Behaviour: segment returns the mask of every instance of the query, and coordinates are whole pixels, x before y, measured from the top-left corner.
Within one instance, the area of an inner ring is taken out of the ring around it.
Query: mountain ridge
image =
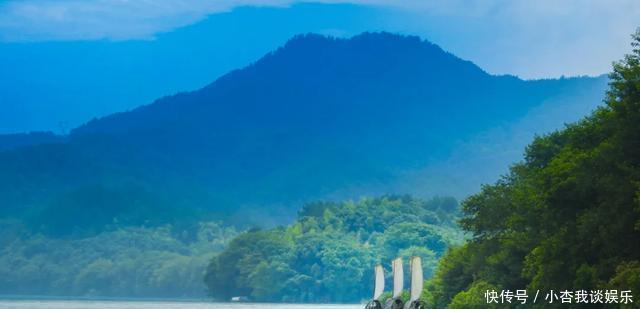
[[[510,75],[498,76],[490,75],[471,62],[463,60],[420,38],[386,33],[365,33],[349,39],[339,39],[310,34],[295,37],[283,46],[244,68],[232,71],[199,90],[163,97],[148,105],[93,120],[71,131],[65,143],[18,148],[0,153],[0,167],[7,172],[0,176],[1,214],[23,213],[38,217],[40,213],[49,214],[63,203],[71,212],[74,205],[94,204],[109,209],[109,201],[91,201],[91,196],[114,196],[113,203],[122,203],[131,188],[142,188],[136,202],[118,208],[126,213],[129,208],[151,209],[154,203],[176,209],[204,211],[224,219],[239,217],[245,212],[292,214],[300,202],[324,198],[343,188],[359,187],[365,190],[346,194],[355,198],[374,184],[386,188],[401,172],[418,168],[447,157],[458,141],[522,117],[532,108],[554,97],[567,96],[603,88],[604,78],[578,78],[526,81]],[[134,215],[131,224],[139,224],[143,218]],[[175,215],[171,210],[158,213]],[[107,216],[119,216],[105,210]],[[259,222],[267,216],[257,215]],[[163,216],[159,221],[172,219]]]

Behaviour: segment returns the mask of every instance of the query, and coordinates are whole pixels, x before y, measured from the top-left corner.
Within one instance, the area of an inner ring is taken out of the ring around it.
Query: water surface
[[[193,302],[177,302],[155,301],[78,301],[48,300],[0,300],[0,309],[101,309],[198,309],[275,309],[279,308],[286,309],[363,309],[364,305],[312,305],[290,304],[241,304],[219,303]]]

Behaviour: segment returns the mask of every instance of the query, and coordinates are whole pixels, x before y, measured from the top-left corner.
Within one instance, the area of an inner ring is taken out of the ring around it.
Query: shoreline
[[[142,303],[147,302],[186,303],[197,303],[216,304],[227,305],[231,304],[254,305],[264,304],[265,305],[301,305],[324,306],[349,306],[362,305],[366,303],[304,303],[268,302],[224,302],[216,301],[206,298],[141,298],[119,297],[93,297],[71,296],[43,296],[21,295],[0,295],[0,302],[5,302],[9,301],[13,302],[30,301],[57,302],[71,301],[76,302],[138,302]]]

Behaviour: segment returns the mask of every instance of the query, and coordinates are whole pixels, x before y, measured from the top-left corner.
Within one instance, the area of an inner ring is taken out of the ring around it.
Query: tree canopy
[[[254,229],[242,234],[230,242],[226,249],[211,260],[205,280],[211,295],[219,300],[227,300],[234,296],[246,296],[255,301],[316,302],[356,302],[371,297],[374,264],[381,263],[388,268],[390,261],[397,256],[409,257],[416,255],[423,257],[426,274],[431,273],[438,259],[449,245],[462,243],[463,235],[454,224],[458,210],[457,202],[451,198],[436,198],[424,201],[406,196],[389,196],[375,199],[363,199],[357,202],[325,203],[312,203],[300,210],[298,219],[292,225],[266,230]]]
[[[440,263],[435,276],[426,284],[425,297],[440,307],[486,303],[482,295],[488,287],[508,289],[549,290],[586,290],[607,289],[632,290],[634,295],[640,295],[640,31],[633,36],[633,53],[614,65],[604,106],[585,119],[553,133],[536,138],[526,149],[524,162],[516,164],[510,169],[510,173],[493,185],[484,186],[481,191],[462,202],[463,217],[460,222],[464,230],[474,237],[465,245],[448,251]]]

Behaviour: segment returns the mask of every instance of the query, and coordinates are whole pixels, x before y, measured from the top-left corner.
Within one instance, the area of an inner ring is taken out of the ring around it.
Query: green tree
[[[484,186],[481,192],[463,201],[461,226],[474,237],[463,247],[449,251],[441,261],[435,276],[427,285],[426,297],[439,306],[470,304],[469,300],[477,299],[480,287],[484,285],[504,287],[508,289],[551,290],[631,289],[637,295],[640,252],[640,242],[640,142],[640,31],[633,36],[633,52],[614,65],[605,105],[583,120],[546,136],[538,137],[527,147],[524,161],[513,166],[508,174],[495,184]]]
[[[298,220],[287,227],[246,233],[234,239],[222,253],[211,260],[205,280],[212,296],[224,301],[232,296],[249,296],[256,301],[335,302],[357,302],[371,296],[373,276],[372,269],[376,263],[389,261],[398,256],[422,256],[425,262],[423,266],[427,275],[431,274],[437,258],[442,255],[448,244],[457,243],[463,236],[454,225],[458,207],[448,205],[456,200],[443,198],[425,201],[405,196],[387,196],[379,198],[335,203],[314,203],[304,207],[300,212]]]

